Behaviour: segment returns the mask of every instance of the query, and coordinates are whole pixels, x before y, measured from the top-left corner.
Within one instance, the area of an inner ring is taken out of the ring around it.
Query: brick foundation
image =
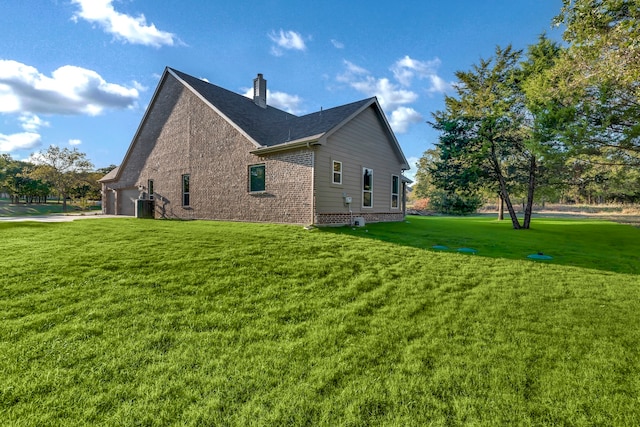
[[[346,213],[328,213],[316,214],[315,219],[315,224],[319,226],[344,225],[349,225],[352,218],[360,217],[364,218],[365,223],[386,222],[396,222],[403,221],[405,217],[400,211],[399,213],[353,213],[353,215]]]

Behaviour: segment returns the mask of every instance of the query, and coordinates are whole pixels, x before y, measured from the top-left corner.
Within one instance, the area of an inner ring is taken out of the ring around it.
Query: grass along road
[[[33,203],[29,204],[25,203],[12,204],[9,199],[4,198],[0,198],[0,218],[5,217],[38,216],[53,214],[63,214],[61,202],[50,200],[46,203]],[[87,209],[82,209],[77,205],[69,202],[67,206],[68,213],[85,213],[87,214],[100,212],[100,208],[92,200],[87,207]]]
[[[640,354],[639,270],[640,229],[609,222],[538,220],[530,231],[514,231],[491,219],[426,217],[399,224],[374,224],[362,229],[345,228],[309,231],[293,226],[212,222],[149,221],[121,219],[52,224],[34,223],[0,223],[2,266],[0,273],[0,419],[10,425],[468,425],[638,425],[640,421]],[[429,250],[433,244],[475,247],[479,255]],[[534,262],[524,256],[541,249],[556,256],[551,262]]]

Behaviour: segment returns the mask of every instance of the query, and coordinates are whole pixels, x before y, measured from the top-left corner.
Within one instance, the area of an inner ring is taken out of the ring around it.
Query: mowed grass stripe
[[[530,232],[509,230],[508,224],[477,218],[410,218],[409,223],[310,231],[294,226],[206,222],[148,221],[120,219],[51,224],[22,223],[0,224],[2,263],[0,270],[0,419],[12,425],[632,425],[640,422],[640,379],[637,347],[640,343],[639,278],[636,264],[639,229],[605,222],[538,220]],[[525,260],[530,247],[546,246],[557,248],[551,263]],[[478,248],[478,255],[430,251],[429,247],[437,242]],[[617,254],[612,265],[592,265],[606,251]]]

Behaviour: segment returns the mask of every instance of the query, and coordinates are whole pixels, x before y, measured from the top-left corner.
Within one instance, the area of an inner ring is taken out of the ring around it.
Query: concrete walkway
[[[68,222],[76,220],[87,219],[114,218],[131,218],[126,216],[95,214],[88,214],[84,215],[78,214],[53,214],[49,215],[26,216],[10,217],[0,217],[0,222],[16,222],[25,221],[48,222]]]

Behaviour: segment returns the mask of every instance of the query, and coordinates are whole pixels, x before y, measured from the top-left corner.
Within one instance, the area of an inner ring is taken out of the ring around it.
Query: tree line
[[[481,60],[467,71],[457,71],[453,95],[445,97],[445,110],[435,112],[429,124],[440,133],[434,148],[426,151],[419,162],[414,189],[415,197],[428,199],[431,208],[441,212],[461,214],[473,212],[489,197],[496,197],[501,212],[506,207],[515,229],[529,229],[534,201],[618,202],[640,203],[640,42],[640,5],[637,0],[563,0],[563,6],[553,23],[564,26],[563,45],[542,36],[525,50],[517,50],[510,46],[496,48],[493,57]],[[523,201],[524,218],[517,218],[515,205]]]
[[[63,211],[67,210],[67,199],[86,200],[101,200],[99,180],[116,166],[93,170],[94,166],[87,158],[86,154],[75,149],[61,148],[52,145],[47,149],[31,155],[32,161],[15,160],[8,154],[0,154],[0,193],[5,194],[9,197],[11,203],[46,203],[50,197],[57,197],[62,203]]]

